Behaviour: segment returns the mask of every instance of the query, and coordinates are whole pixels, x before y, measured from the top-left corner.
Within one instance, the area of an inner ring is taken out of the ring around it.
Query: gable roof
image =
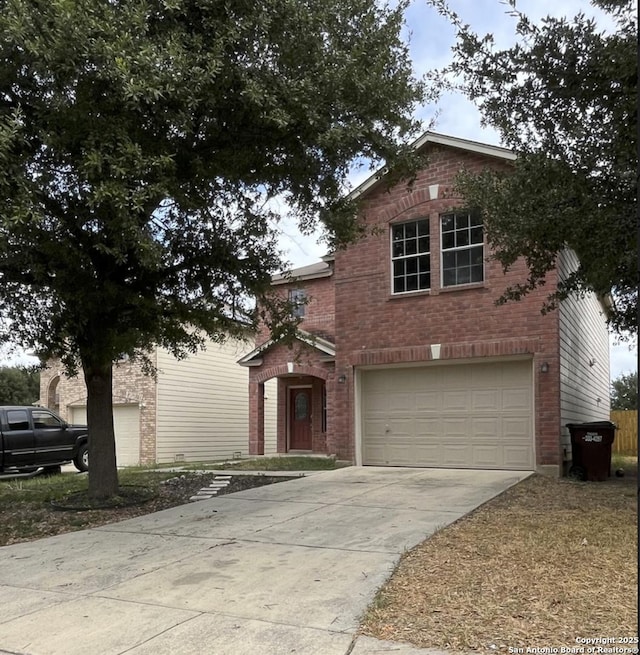
[[[427,131],[410,146],[417,151],[429,144],[439,145],[509,161],[515,161],[516,155],[510,150],[506,148],[451,136],[429,131]],[[348,196],[352,200],[364,194],[383,178],[388,171],[384,165],[352,191]]]
[[[318,350],[326,355],[328,360],[335,358],[335,344],[327,340],[300,329],[297,329],[296,339]],[[236,362],[242,366],[258,366],[262,364],[262,360],[259,356],[273,346],[278,344],[279,340],[270,339],[241,358]]]

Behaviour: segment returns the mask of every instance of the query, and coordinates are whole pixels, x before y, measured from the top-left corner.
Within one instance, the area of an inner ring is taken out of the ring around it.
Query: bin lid
[[[617,429],[617,425],[610,421],[594,421],[596,422],[576,423],[572,423],[566,424],[566,427],[570,429],[576,429],[595,430],[604,428],[605,429]]]

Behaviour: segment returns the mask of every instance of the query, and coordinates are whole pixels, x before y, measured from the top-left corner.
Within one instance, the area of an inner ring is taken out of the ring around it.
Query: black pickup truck
[[[87,426],[71,426],[49,409],[29,406],[0,406],[0,472],[29,472],[41,468],[53,470],[65,463],[72,462],[79,471],[88,471]]]

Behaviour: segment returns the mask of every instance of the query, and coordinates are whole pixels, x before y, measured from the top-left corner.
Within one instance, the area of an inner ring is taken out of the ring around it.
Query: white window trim
[[[432,287],[431,280],[432,271],[431,262],[432,253],[431,226],[430,216],[426,216],[415,219],[405,220],[389,224],[389,238],[390,286],[390,292],[392,296],[401,296],[410,294],[425,293],[430,291]],[[416,257],[425,256],[426,254],[430,259],[429,273],[430,279],[430,283],[429,287],[409,291],[397,292],[394,289],[394,274],[393,267],[394,261]],[[420,221],[427,221],[429,228],[428,239],[429,237],[429,251],[424,253],[418,253],[415,255],[406,255],[395,258],[393,254],[393,228],[397,226],[412,223],[417,223]]]
[[[468,287],[475,287],[484,285],[486,278],[485,253],[485,244],[486,246],[484,223],[481,224],[483,238],[482,243],[471,244],[467,246],[463,246],[443,249],[442,244],[442,217],[454,214],[463,213],[453,209],[453,211],[439,214],[438,219],[439,241],[438,245],[439,249],[440,277],[440,289],[445,291],[452,289],[458,289]],[[482,280],[460,284],[448,285],[444,285],[444,267],[443,265],[444,253],[466,250],[482,245]],[[470,216],[471,212],[467,212]]]

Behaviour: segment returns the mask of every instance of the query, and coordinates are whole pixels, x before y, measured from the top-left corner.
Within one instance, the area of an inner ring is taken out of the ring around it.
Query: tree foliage
[[[31,405],[39,399],[40,393],[40,375],[38,367],[14,366],[9,367],[0,367],[0,405]]]
[[[611,382],[611,409],[616,410],[638,410],[638,375],[636,371],[628,374],[622,374]]]
[[[0,0],[0,312],[12,339],[42,355],[60,357],[70,372],[81,365],[87,385],[92,496],[109,495],[117,489],[111,406],[111,363],[123,353],[140,357],[154,343],[181,357],[200,347],[204,333],[218,341],[242,331],[254,318],[246,298],[258,297],[277,319],[285,313],[268,298],[271,274],[282,266],[272,199],[284,200],[307,231],[321,219],[336,247],[358,233],[353,211],[342,199],[345,177],[355,157],[386,161],[400,172],[414,167],[409,148],[399,145],[417,132],[411,111],[422,96],[422,86],[413,77],[407,49],[400,37],[405,3],[392,8],[364,0],[226,2],[211,0]]]
[[[513,170],[506,173],[461,174],[458,185],[468,203],[482,209],[488,237],[495,251],[494,255],[507,270],[520,256],[526,259],[530,273],[526,283],[507,289],[502,300],[517,299],[545,282],[546,275],[556,266],[558,253],[567,247],[577,252],[580,266],[560,282],[558,293],[550,295],[549,307],[568,294],[590,290],[602,295],[611,293],[615,304],[609,316],[611,327],[618,331],[637,330],[637,292],[638,284],[636,203],[637,43],[635,3],[630,0],[599,0],[593,3],[608,14],[616,27],[610,32],[603,31],[594,20],[580,14],[571,19],[547,17],[538,26],[513,8],[518,43],[509,49],[496,49],[492,35],[478,36],[447,7],[445,0],[436,0],[432,3],[456,25],[457,33],[454,60],[447,72],[457,75],[456,86],[478,104],[485,124],[497,129],[505,145],[518,155]],[[515,0],[508,2],[515,9]]]

